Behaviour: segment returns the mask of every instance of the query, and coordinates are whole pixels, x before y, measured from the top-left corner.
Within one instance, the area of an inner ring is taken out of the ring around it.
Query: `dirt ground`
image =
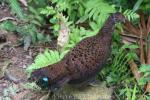
[[[43,94],[41,92],[33,91],[24,87],[23,84],[25,84],[28,82],[27,79],[26,69],[33,61],[35,57],[38,53],[43,51],[45,48],[40,44],[32,46],[26,51],[24,50],[22,45],[20,45],[18,41],[21,38],[15,33],[8,32],[1,30],[0,31],[0,100],[37,100],[42,97]],[[0,6],[0,24],[4,20],[9,17],[13,17],[10,13],[9,9],[5,7]]]

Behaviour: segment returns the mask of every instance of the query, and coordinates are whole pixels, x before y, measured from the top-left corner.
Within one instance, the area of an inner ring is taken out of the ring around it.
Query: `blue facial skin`
[[[48,82],[48,78],[46,77],[41,78],[44,80],[42,81]]]
[[[38,86],[39,85],[42,89],[48,89],[49,87],[49,78],[48,77],[44,77],[40,79],[36,82]]]

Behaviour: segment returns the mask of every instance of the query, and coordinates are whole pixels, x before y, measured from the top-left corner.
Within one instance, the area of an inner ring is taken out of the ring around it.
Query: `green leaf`
[[[59,61],[63,58],[64,55],[60,55],[60,53],[58,51],[54,50],[49,50],[47,49],[43,52],[45,53],[41,53],[38,55],[37,56],[34,61],[34,63],[30,65],[27,69],[27,72],[31,73],[34,69],[38,69],[44,67],[55,63]],[[62,53],[65,54],[65,53],[66,52]]]
[[[135,84],[133,91],[131,100],[136,100],[136,95],[137,89],[136,91],[137,86]]]
[[[19,18],[24,19],[24,15],[19,3],[18,2],[17,0],[7,0],[9,1],[12,12],[16,13]]]
[[[139,16],[139,15],[134,12],[133,10],[128,9],[123,12],[123,13],[128,19],[129,20],[134,20],[140,17]]]
[[[148,77],[143,77],[138,81],[139,85],[143,85],[149,82],[150,82],[150,78]]]
[[[77,24],[85,22],[88,18],[90,16],[87,15],[85,15],[79,19],[76,23]]]
[[[16,29],[15,25],[10,21],[4,21],[1,25],[0,23],[0,28],[1,28],[8,31],[15,31]]]
[[[31,40],[32,42],[31,37],[30,35],[26,36],[24,38],[24,50],[28,50],[28,49],[31,44]]]
[[[126,44],[124,45],[123,45],[122,49],[135,49],[139,48],[139,46],[134,44]]]
[[[150,65],[146,64],[145,64],[141,66],[139,70],[141,72],[146,72],[150,71]]]
[[[91,28],[93,29],[91,30],[97,30],[98,29],[98,25],[94,22],[91,22],[89,23]]]
[[[144,0],[138,0],[135,4],[133,8],[133,10],[134,12],[138,10],[143,1]]]

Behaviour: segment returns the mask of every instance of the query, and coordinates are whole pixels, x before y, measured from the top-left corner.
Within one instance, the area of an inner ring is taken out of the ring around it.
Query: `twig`
[[[5,17],[1,19],[0,18],[0,22],[7,20],[17,20],[15,18],[11,17]]]

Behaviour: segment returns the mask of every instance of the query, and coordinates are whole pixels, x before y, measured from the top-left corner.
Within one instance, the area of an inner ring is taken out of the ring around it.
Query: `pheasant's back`
[[[72,49],[70,53],[65,57],[69,59],[68,60],[69,65],[68,70],[70,70],[70,73],[71,79],[70,83],[78,83],[89,79],[90,78],[94,77],[106,63],[109,56],[110,55],[111,47],[112,34],[114,31],[114,29],[115,23],[119,22],[123,22],[125,21],[125,17],[120,13],[117,12],[117,13],[112,14],[106,21],[103,27],[102,27],[97,35],[90,37],[87,38],[78,43],[75,48]]]
[[[106,62],[108,57],[109,57],[110,51],[111,39],[111,35],[110,37],[106,37],[100,36],[102,37],[94,36],[92,37],[90,37],[83,40],[78,44],[77,44],[75,48],[71,50],[71,52],[65,57],[70,59],[68,59],[68,69],[70,70],[71,80],[74,83],[78,83],[87,79],[91,77],[91,76],[95,76],[100,70]]]

